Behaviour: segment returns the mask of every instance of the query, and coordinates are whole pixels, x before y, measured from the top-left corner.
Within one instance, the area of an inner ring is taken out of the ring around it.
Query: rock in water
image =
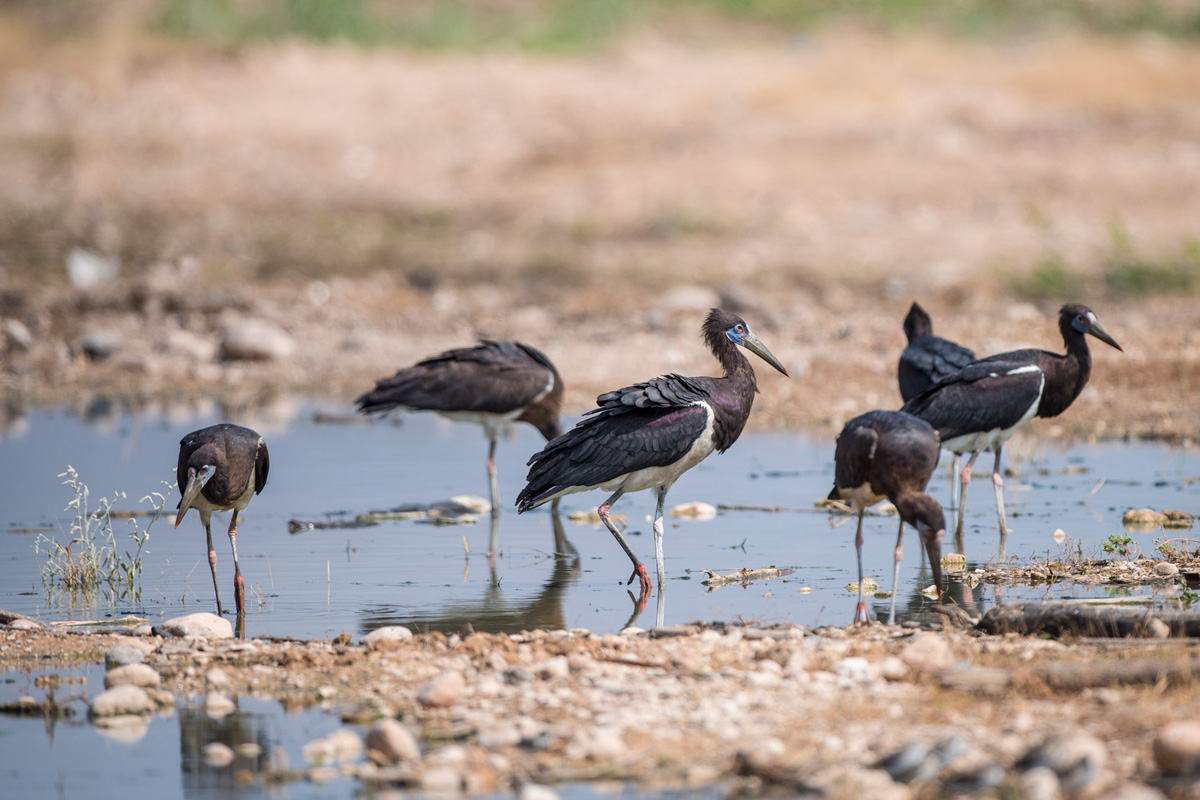
[[[172,636],[226,639],[233,638],[233,631],[231,623],[226,619],[210,612],[200,612],[194,614],[173,618],[162,623],[160,630]]]
[[[143,689],[137,686],[129,685],[121,685],[105,691],[93,698],[89,710],[92,717],[101,717],[149,713],[155,709],[155,703]]]

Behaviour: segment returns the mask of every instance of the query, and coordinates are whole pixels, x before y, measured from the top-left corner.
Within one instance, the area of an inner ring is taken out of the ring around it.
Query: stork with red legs
[[[196,508],[206,532],[208,560],[212,574],[218,615],[222,613],[216,570],[217,557],[211,538],[211,516],[214,511],[233,511],[228,533],[231,544],[235,569],[235,605],[238,616],[245,612],[244,581],[240,569],[236,544],[239,513],[245,510],[255,493],[261,493],[266,483],[269,469],[269,455],[265,442],[257,432],[233,424],[218,424],[188,434],[181,440],[177,469],[177,478],[182,496],[175,520],[176,529],[189,509]]]
[[[722,367],[723,377],[689,377],[671,374],[599,395],[597,405],[578,425],[554,439],[530,459],[527,484],[516,499],[519,513],[565,495],[599,488],[612,493],[597,509],[600,517],[635,567],[628,583],[639,578],[641,589],[639,604],[643,608],[651,587],[647,571],[609,517],[610,507],[625,493],[655,488],[657,501],[653,529],[660,598],[665,580],[663,548],[663,511],[666,494],[679,477],[714,452],[724,452],[737,440],[749,417],[758,385],[754,370],[739,348],[746,348],[786,376],[789,372],[736,314],[712,308],[701,328],[702,336]]]

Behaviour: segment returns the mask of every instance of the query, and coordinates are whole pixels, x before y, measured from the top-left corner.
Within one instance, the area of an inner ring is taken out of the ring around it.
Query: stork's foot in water
[[[648,575],[648,571],[644,564],[638,563],[635,568],[628,581],[627,585],[631,584],[636,577],[640,582],[640,592],[642,596],[648,596],[651,589],[651,583]]]
[[[853,624],[869,624],[870,622],[868,611],[865,603],[859,603],[857,605]]]
[[[244,591],[244,578],[240,574],[235,577],[235,600],[236,612],[240,615],[245,612]]]

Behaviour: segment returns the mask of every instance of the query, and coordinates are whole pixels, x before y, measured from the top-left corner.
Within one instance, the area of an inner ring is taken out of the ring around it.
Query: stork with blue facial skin
[[[857,553],[859,591],[854,623],[869,622],[863,591],[862,525],[865,509],[885,499],[893,503],[901,519],[894,554],[894,580],[888,624],[893,625],[905,522],[917,529],[928,554],[939,598],[942,591],[940,543],[945,531],[944,515],[940,504],[924,491],[938,462],[940,443],[938,435],[931,425],[909,414],[897,411],[877,410],[860,415],[847,423],[837,438],[835,454],[835,486],[828,498],[846,500],[858,517],[855,544]]]
[[[961,473],[956,539],[961,540],[965,516],[965,496],[974,463],[980,453],[989,449],[996,455],[992,474],[1001,534],[1001,550],[1008,533],[1002,492],[1003,482],[1000,465],[1002,446],[1014,433],[1035,417],[1055,417],[1065,411],[1084,389],[1090,376],[1092,361],[1086,338],[1089,334],[1123,352],[1121,346],[1103,329],[1092,309],[1080,304],[1065,304],[1059,311],[1059,327],[1067,351],[1062,355],[1033,348],[998,354],[972,362],[959,371],[945,377],[909,401],[901,409],[929,422],[941,435],[942,447],[957,454],[972,454]]]
[[[244,613],[244,580],[240,571],[236,542],[239,513],[245,510],[254,494],[261,493],[266,483],[269,469],[269,456],[266,444],[258,433],[245,427],[229,424],[218,424],[188,434],[181,440],[177,469],[177,479],[182,495],[175,521],[176,529],[189,509],[196,508],[206,532],[208,560],[212,574],[218,614],[222,614],[216,571],[217,556],[211,538],[211,516],[214,511],[233,511],[228,533],[231,544],[235,569],[235,603],[238,616]]]
[[[563,394],[563,383],[554,364],[539,350],[520,342],[483,340],[475,347],[452,350],[423,360],[377,383],[374,389],[356,399],[358,410],[365,414],[385,413],[396,409],[433,411],[451,420],[473,422],[483,426],[489,445],[486,467],[493,513],[498,513],[500,506],[495,457],[497,438],[504,425],[516,421],[531,423],[548,441],[561,433],[559,418]]]
[[[638,577],[641,588],[639,603],[643,605],[651,587],[646,569],[609,518],[609,509],[623,494],[654,488],[657,500],[653,529],[660,596],[665,580],[663,548],[663,511],[666,494],[678,478],[713,452],[724,452],[737,440],[749,417],[757,387],[754,369],[739,348],[747,348],[786,376],[789,372],[736,314],[713,308],[702,325],[702,336],[722,367],[723,377],[688,377],[672,374],[599,395],[597,405],[578,425],[554,439],[530,459],[527,484],[516,499],[519,513],[568,494],[600,488],[612,493],[597,510],[601,519],[635,566],[628,583]]]

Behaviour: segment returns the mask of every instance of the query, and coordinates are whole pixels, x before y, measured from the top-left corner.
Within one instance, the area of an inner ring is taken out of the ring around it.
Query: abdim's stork
[[[973,351],[944,338],[933,335],[931,316],[914,300],[902,326],[909,341],[898,362],[898,381],[902,399],[906,402],[927,389],[938,380],[962,368],[975,359]]]
[[[1066,348],[1065,356],[1036,349],[1006,352],[976,361],[944,378],[906,403],[902,410],[924,419],[937,429],[944,448],[955,453],[972,453],[962,472],[956,538],[962,537],[965,514],[965,496],[973,465],[980,452],[991,448],[995,455],[992,479],[994,484],[1002,544],[1007,535],[1000,467],[1001,451],[1004,443],[1019,429],[1036,416],[1053,418],[1066,410],[1085,387],[1091,372],[1091,355],[1086,339],[1089,334],[1119,350],[1120,346],[1102,327],[1092,309],[1080,304],[1067,304],[1060,309],[1059,326]]]
[[[553,363],[540,351],[521,342],[484,340],[474,347],[452,350],[426,359],[378,382],[373,390],[360,396],[356,402],[360,412],[369,414],[397,409],[434,411],[449,419],[479,423],[483,426],[489,443],[487,470],[493,512],[498,513],[500,507],[495,456],[497,437],[502,427],[509,422],[520,421],[532,424],[548,441],[561,433],[559,418],[563,394],[563,383]]]
[[[858,517],[855,543],[858,563],[859,593],[854,622],[869,622],[869,616],[863,599],[862,522],[865,509],[886,498],[895,505],[901,520],[894,553],[894,580],[888,624],[894,624],[904,524],[909,523],[919,532],[929,557],[935,585],[940,598],[942,587],[940,543],[945,531],[944,515],[940,504],[924,491],[938,461],[940,443],[937,432],[926,422],[904,412],[877,410],[861,415],[849,421],[838,436],[835,453],[835,486],[829,498],[847,500]]]
[[[609,509],[623,494],[655,487],[658,501],[653,526],[657,572],[661,593],[665,577],[662,543],[665,494],[679,477],[714,451],[723,452],[737,440],[748,418],[757,389],[755,372],[738,348],[745,347],[785,375],[789,373],[739,316],[712,308],[702,327],[702,336],[723,367],[723,377],[688,377],[672,374],[600,395],[595,408],[575,427],[548,443],[529,463],[528,483],[516,499],[519,513],[567,494],[599,488],[613,493],[598,509],[598,514],[634,564],[633,578],[640,578],[642,603],[651,588],[647,571],[609,518]]]
[[[898,362],[897,375],[902,400],[906,402],[927,389],[938,380],[962,368],[975,359],[973,351],[944,338],[934,335],[931,316],[914,300],[903,323],[903,327],[908,343]],[[955,453],[952,468],[954,476],[958,476],[960,455]]]
[[[212,574],[218,614],[222,614],[216,571],[217,556],[212,543],[210,522],[213,511],[233,511],[228,532],[232,548],[235,568],[235,604],[238,615],[244,613],[244,580],[240,572],[236,544],[238,516],[247,506],[255,493],[261,493],[267,480],[269,468],[269,457],[266,444],[258,432],[232,424],[218,424],[188,434],[181,440],[177,469],[177,479],[182,495],[175,521],[176,529],[189,509],[196,508],[206,531],[209,564]]]

